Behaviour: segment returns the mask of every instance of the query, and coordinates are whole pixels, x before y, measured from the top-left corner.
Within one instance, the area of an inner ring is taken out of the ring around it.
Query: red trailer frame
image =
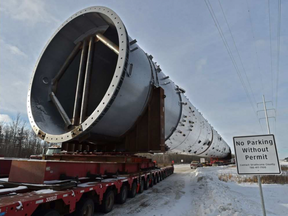
[[[134,197],[138,193],[142,193],[144,188],[147,189],[162,180],[166,177],[172,174],[174,170],[173,165],[168,167],[160,168],[156,168],[127,175],[121,175],[114,178],[97,178],[93,181],[84,178],[80,179],[76,186],[70,189],[66,189],[58,191],[47,189],[41,189],[41,185],[29,184],[23,185],[13,188],[8,189],[6,188],[0,189],[0,216],[29,216],[44,215],[48,212],[55,211],[62,215],[74,212],[75,210],[79,211],[88,200],[103,206],[104,204],[104,212],[108,212],[112,210],[115,196],[119,196],[122,190],[124,185],[128,187],[130,193],[134,193]],[[107,209],[107,199],[111,199],[112,194],[114,194],[112,208],[110,204]],[[39,187],[38,190],[30,189],[34,187]],[[55,183],[61,184],[61,180]],[[110,194],[110,198],[106,197]]]

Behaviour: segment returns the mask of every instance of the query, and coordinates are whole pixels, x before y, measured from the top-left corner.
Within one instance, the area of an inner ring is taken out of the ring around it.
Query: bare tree
[[[18,113],[15,118],[12,122],[8,124],[0,121],[0,155],[6,157],[18,157],[27,158],[34,154],[41,154],[43,151],[43,149],[47,149],[49,146],[49,144],[39,139],[32,129],[31,129],[29,124],[28,124],[22,119],[20,114]]]

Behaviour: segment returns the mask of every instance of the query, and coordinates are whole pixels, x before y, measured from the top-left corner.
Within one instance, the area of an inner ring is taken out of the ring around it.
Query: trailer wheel
[[[151,178],[152,176],[151,180],[150,187],[153,187],[154,183],[154,176],[152,174]]]
[[[142,178],[140,182],[139,193],[142,193],[144,190],[144,181]]]
[[[59,212],[55,210],[51,209],[43,209],[41,210],[37,210],[34,214],[33,212],[33,216],[60,216]]]
[[[158,184],[157,183],[157,180],[158,178],[156,174],[154,176],[154,185]]]
[[[116,202],[120,204],[122,204],[126,202],[128,193],[128,186],[124,184],[124,186],[123,184],[119,194],[116,195]]]
[[[144,185],[144,189],[147,190],[149,187],[149,183],[150,185],[149,181],[149,177],[147,177]]]
[[[137,185],[135,181],[134,181],[132,185],[132,187],[128,194],[129,197],[132,198],[136,196],[137,190]]]
[[[105,214],[106,213],[110,212],[113,208],[115,196],[113,191],[111,190],[109,190],[109,191],[105,193],[103,199],[102,204],[101,208],[102,206],[102,210]]]
[[[75,216],[93,216],[94,212],[94,203],[92,199],[88,198],[86,199],[80,200],[78,204],[77,202],[76,209],[76,211],[74,213]]]

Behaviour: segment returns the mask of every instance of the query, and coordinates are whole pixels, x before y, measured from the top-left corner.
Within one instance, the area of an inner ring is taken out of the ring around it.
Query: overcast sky
[[[262,134],[267,133],[265,121],[261,119],[261,127],[255,112],[264,108],[260,103],[258,109],[256,103],[261,102],[263,93],[268,101],[273,101],[273,105],[267,102],[267,108],[275,108],[276,100],[277,46],[278,5],[276,0],[270,1],[271,21],[272,67],[271,73],[270,42],[268,0],[220,0],[241,58],[243,67],[227,26],[218,0],[210,0],[213,9],[241,74],[251,97],[252,105],[249,101],[235,69],[206,5],[204,0],[172,1],[137,1],[133,0],[113,1],[84,1],[52,0],[48,1],[20,0],[1,0],[0,5],[0,120],[9,122],[19,112],[27,121],[26,108],[26,101],[28,86],[37,58],[48,40],[61,23],[73,14],[86,7],[97,5],[109,7],[117,13],[123,21],[130,36],[137,39],[138,43],[146,53],[152,54],[163,70],[176,84],[185,89],[188,97],[191,101],[234,150],[232,136]],[[288,127],[287,64],[287,41],[288,1],[282,1],[281,36],[279,70],[279,75],[277,117],[277,132],[274,119],[270,119],[271,131],[275,133],[280,157],[288,157],[287,131]],[[275,116],[274,111],[269,111],[270,117]],[[265,113],[259,112],[259,118],[263,118]],[[244,68],[247,75],[249,84],[244,73]]]

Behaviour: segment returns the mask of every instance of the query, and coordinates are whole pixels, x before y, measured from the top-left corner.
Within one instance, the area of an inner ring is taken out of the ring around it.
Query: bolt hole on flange
[[[49,79],[47,77],[43,77],[42,82],[47,85],[48,83],[49,85]]]

